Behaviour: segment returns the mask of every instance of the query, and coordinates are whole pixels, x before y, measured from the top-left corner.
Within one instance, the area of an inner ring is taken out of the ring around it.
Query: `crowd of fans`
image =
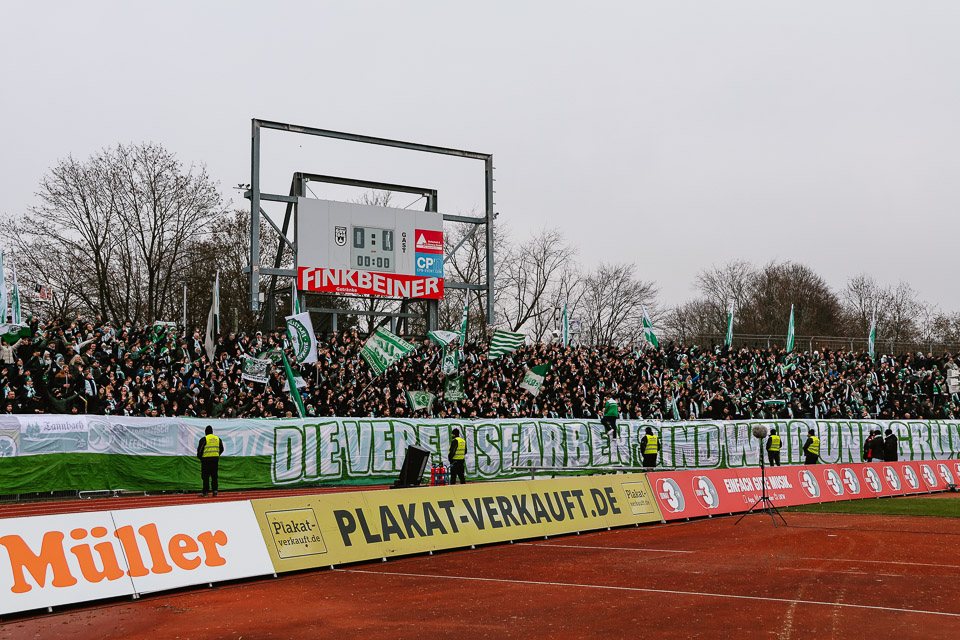
[[[450,403],[443,398],[442,347],[418,340],[418,349],[374,379],[360,355],[364,337],[350,330],[319,343],[319,362],[298,367],[307,386],[299,390],[308,416],[507,418],[599,418],[605,399],[614,397],[626,419],[872,418],[885,419],[955,419],[960,399],[948,391],[947,378],[957,362],[954,354],[883,356],[840,350],[785,353],[782,349],[703,347],[670,344],[662,348],[529,345],[499,359],[488,359],[485,344],[465,344],[459,367],[466,399]],[[242,357],[284,348],[292,358],[287,337],[281,332],[226,333],[218,337],[213,361],[208,359],[201,328],[187,332],[167,326],[117,326],[101,321],[41,322],[30,318],[31,337],[0,345],[0,383],[3,387],[2,413],[81,413],[131,416],[254,417],[294,417],[296,408],[285,388],[283,366],[273,367],[269,384],[242,380]],[[551,363],[538,397],[520,387],[525,371],[533,365]],[[430,409],[411,412],[407,391],[431,391],[437,398]]]

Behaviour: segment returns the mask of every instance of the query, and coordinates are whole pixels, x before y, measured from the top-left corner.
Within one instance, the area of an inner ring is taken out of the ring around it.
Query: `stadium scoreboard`
[[[298,198],[296,222],[297,266],[298,289],[304,291],[381,296],[385,297],[443,299],[443,214],[307,198]]]

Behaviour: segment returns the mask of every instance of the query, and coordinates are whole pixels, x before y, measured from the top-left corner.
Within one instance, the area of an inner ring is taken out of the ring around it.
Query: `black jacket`
[[[891,434],[884,439],[884,461],[897,461],[899,452],[898,447],[898,438],[895,434]]]

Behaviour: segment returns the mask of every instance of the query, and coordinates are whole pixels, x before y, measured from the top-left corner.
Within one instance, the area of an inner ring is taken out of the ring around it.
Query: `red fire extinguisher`
[[[445,485],[448,483],[447,474],[447,470],[441,461],[441,465],[439,469],[440,475],[440,480],[439,485]]]
[[[433,461],[431,469],[430,482],[430,486],[437,486],[439,483],[439,469],[436,462],[437,461]]]

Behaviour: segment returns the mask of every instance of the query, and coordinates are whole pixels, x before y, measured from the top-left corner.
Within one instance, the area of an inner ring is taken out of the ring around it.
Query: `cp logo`
[[[946,464],[939,464],[938,467],[939,474],[947,485],[954,484],[954,478]]]
[[[843,483],[838,473],[833,469],[828,469],[825,473],[825,479],[828,489],[836,496],[842,496],[844,492]]]
[[[904,476],[907,482],[912,489],[919,489],[919,480],[913,468],[909,466],[904,466],[903,469]]]
[[[657,489],[658,495],[661,501],[670,510],[675,513],[684,511],[685,503],[682,491],[676,482],[669,478],[659,479]]]
[[[808,470],[804,470],[799,473],[800,485],[810,498],[818,498],[820,494],[820,488],[812,472]]]
[[[874,493],[880,493],[882,490],[881,482],[878,474],[872,467],[867,467],[864,472],[864,477],[867,484]]]
[[[894,491],[899,491],[901,486],[900,478],[893,467],[888,466],[884,468],[884,476],[887,483]]]
[[[921,467],[921,475],[926,485],[931,488],[935,488],[938,483],[935,475],[933,471],[929,465],[923,464]]]
[[[841,471],[843,483],[851,495],[858,495],[860,492],[860,485],[859,480],[854,472],[851,468],[845,468]]]
[[[704,476],[694,476],[692,483],[695,496],[702,506],[707,509],[714,509],[718,507],[719,503],[719,497],[716,489],[710,479]]]

